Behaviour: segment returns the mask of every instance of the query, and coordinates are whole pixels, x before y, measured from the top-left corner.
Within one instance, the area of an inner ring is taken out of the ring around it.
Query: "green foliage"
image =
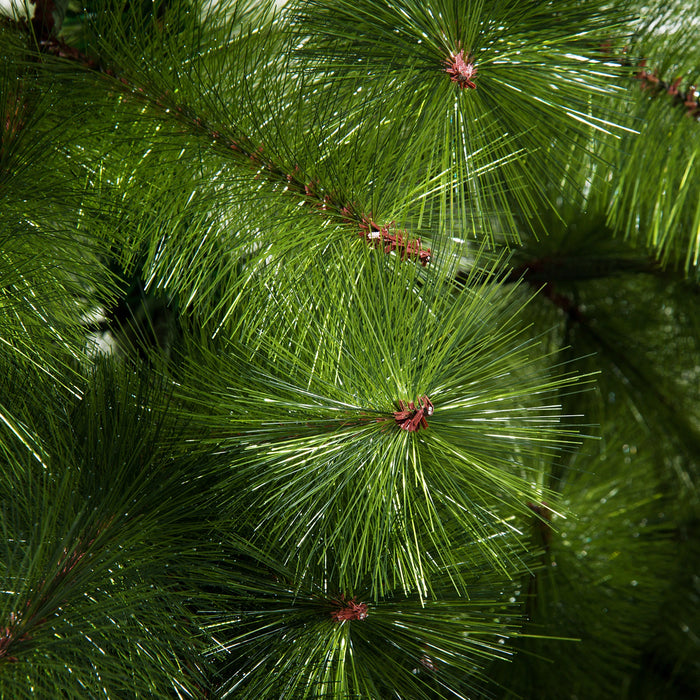
[[[519,652],[510,668],[500,670],[501,678],[511,680],[505,697],[534,696],[555,697],[560,689],[561,677],[566,678],[572,697],[626,697],[625,689],[640,649],[654,634],[654,616],[669,594],[668,573],[675,571],[675,550],[669,503],[665,503],[653,466],[652,453],[637,445],[624,443],[618,436],[610,436],[603,449],[583,450],[568,464],[567,474],[561,483],[561,508],[570,515],[565,521],[555,514],[545,521],[543,532],[546,548],[540,567],[523,582],[530,598],[527,608],[532,622],[527,629],[540,635],[517,642]],[[533,663],[534,658],[555,659],[558,667],[554,675],[550,665]],[[569,646],[569,653],[552,652],[558,646]],[[566,643],[559,640],[570,635],[579,641]]]
[[[301,569],[321,563],[331,553],[338,562],[338,584],[352,587],[371,570],[374,597],[395,586],[427,595],[433,567],[448,567],[459,581],[465,555],[454,556],[465,533],[472,533],[475,557],[485,552],[507,574],[510,554],[500,543],[504,513],[527,512],[526,502],[543,497],[543,476],[532,464],[573,437],[572,428],[562,429],[555,411],[556,391],[574,382],[574,376],[550,371],[549,362],[516,321],[521,309],[486,270],[479,285],[456,290],[452,281],[424,275],[399,260],[387,267],[367,250],[364,268],[355,271],[352,285],[347,285],[356,264],[348,250],[327,270],[322,286],[302,279],[278,292],[266,284],[269,305],[255,318],[254,338],[227,348],[195,357],[191,370],[185,372],[183,394],[200,404],[203,389],[207,394],[200,422],[231,456],[230,491],[235,512],[249,512],[262,536],[289,547]],[[400,403],[418,402],[425,395],[436,405],[427,430],[403,431],[394,417]],[[300,510],[291,522],[284,514]]]
[[[95,697],[107,695],[163,697],[177,689],[192,695],[206,679],[198,669],[201,663],[197,650],[197,625],[187,608],[183,567],[193,559],[196,533],[203,524],[194,512],[201,483],[187,472],[188,460],[162,448],[165,434],[171,439],[177,434],[175,425],[166,427],[166,415],[155,415],[153,405],[162,404],[163,388],[149,386],[145,379],[135,379],[123,367],[109,363],[96,367],[84,396],[68,401],[45,386],[43,395],[27,400],[24,419],[39,443],[37,451],[30,451],[19,440],[6,453],[1,490],[3,507],[2,615],[5,620],[1,695],[16,697]],[[184,636],[172,639],[173,629]]]
[[[322,568],[309,569],[300,577],[273,558],[235,540],[227,544],[222,552],[221,599],[206,627],[214,641],[210,654],[221,660],[222,697],[253,697],[276,698],[286,695],[303,698],[351,697],[372,698],[398,693],[401,697],[431,698],[442,687],[452,698],[484,689],[486,678],[484,668],[509,654],[502,643],[516,632],[522,620],[512,595],[513,584],[502,585],[499,574],[488,564],[471,566],[468,596],[456,596],[450,576],[437,577],[434,587],[441,597],[427,601],[390,590],[373,605],[362,602],[372,595],[371,581],[359,581],[350,596],[338,591],[346,590]],[[332,564],[325,568],[335,571],[341,567]],[[344,613],[351,617],[339,623]]]
[[[633,113],[640,120],[634,126],[641,133],[620,149],[618,159],[620,175],[615,185],[610,211],[611,221],[629,238],[652,248],[660,262],[684,268],[687,274],[695,274],[700,254],[700,184],[695,165],[700,149],[697,126],[698,111],[695,90],[700,52],[687,27],[698,20],[682,4],[670,3],[662,6],[641,25],[629,50],[643,60],[636,77],[644,88],[637,93]]]
[[[279,7],[271,0],[50,3],[36,0],[34,20],[0,19],[0,698],[251,698],[282,699],[690,698],[698,682],[697,545],[700,426],[698,384],[698,151],[697,50],[686,27],[698,25],[697,10],[677,3],[669,9],[587,1],[302,0]]]
[[[436,183],[423,196],[423,215],[434,215],[459,237],[502,238],[517,241],[530,226],[541,232],[540,216],[552,203],[546,193],[547,184],[560,183],[569,162],[561,157],[571,143],[582,148],[581,137],[594,138],[615,129],[621,106],[620,67],[607,62],[599,47],[613,37],[620,42],[624,17],[602,2],[558,2],[554,13],[548,3],[496,2],[374,2],[358,3],[316,0],[305,4],[296,19],[300,36],[312,35],[302,45],[301,56],[313,59],[313,71],[324,70],[334,88],[357,76],[363,85],[360,120],[366,120],[366,99],[376,101],[382,120],[403,133],[411,152],[419,152]],[[460,51],[475,65],[474,88],[464,90],[446,78],[445,70]],[[585,157],[585,153],[575,152],[573,158]],[[548,31],[539,33],[544,22]]]

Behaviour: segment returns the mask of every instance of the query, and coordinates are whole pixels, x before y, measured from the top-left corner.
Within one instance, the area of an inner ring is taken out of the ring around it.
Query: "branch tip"
[[[434,411],[434,406],[428,397],[424,395],[419,398],[416,402],[411,401],[406,404],[401,400],[398,401],[398,409],[393,415],[396,422],[402,429],[412,432],[417,432],[420,428],[427,429],[428,425],[426,417],[432,415]],[[415,406],[418,402],[418,407]]]
[[[473,80],[477,73],[477,69],[470,55],[465,60],[464,50],[460,49],[457,53],[453,54],[445,62],[446,67],[445,71],[450,77],[451,81],[456,83],[462,91],[466,88],[475,89],[477,87]]]
[[[353,620],[364,620],[368,614],[368,608],[366,604],[361,602],[357,602],[355,597],[347,599],[342,595],[339,601],[335,601],[341,606],[329,613],[335,622],[343,622]]]

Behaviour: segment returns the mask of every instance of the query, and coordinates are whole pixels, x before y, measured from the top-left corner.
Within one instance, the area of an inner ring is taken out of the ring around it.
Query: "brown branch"
[[[544,502],[538,504],[530,502],[527,505],[534,514],[534,527],[539,536],[542,545],[548,554],[550,550],[553,529],[551,525],[552,511]]]
[[[17,662],[17,658],[8,654],[12,646],[20,642],[28,641],[32,638],[25,630],[45,624],[52,617],[57,616],[61,606],[68,604],[65,600],[61,601],[52,600],[56,590],[60,588],[61,584],[71,586],[75,584],[76,567],[87,558],[92,556],[90,550],[98,535],[111,524],[114,518],[111,517],[98,527],[95,535],[88,540],[89,535],[80,535],[77,540],[77,546],[70,552],[64,547],[62,554],[59,559],[57,571],[52,577],[42,580],[37,587],[32,598],[26,601],[26,611],[11,612],[8,621],[4,627],[0,627],[0,661]],[[32,609],[32,601],[37,601],[35,611],[29,615],[25,614]]]
[[[541,557],[541,564],[545,569],[552,565],[551,545],[553,530],[551,523],[552,512],[545,502],[537,503],[530,502],[526,505],[533,511],[533,527],[535,535],[544,551]],[[526,609],[528,617],[532,619],[535,615],[537,604],[539,599],[540,573],[537,569],[528,575],[528,587],[526,597]]]
[[[28,640],[29,636],[21,631],[20,626],[20,616],[12,612],[9,615],[8,623],[2,628],[0,628],[0,661],[13,662],[18,662],[17,657],[8,655],[8,652],[14,643]]]
[[[59,9],[55,5],[54,0],[30,0],[30,3],[35,6],[34,16],[31,20],[31,24],[34,31],[35,35],[39,41],[47,40],[56,34],[60,28],[60,20],[57,26],[56,17],[58,14],[62,20],[62,14]]]
[[[546,298],[569,317],[571,321],[580,322],[585,318],[579,306],[570,298],[556,290],[554,281],[545,277],[543,273],[549,268],[550,262],[546,257],[527,262],[512,270],[504,278],[504,283],[516,283],[521,280],[525,281],[528,285],[536,289],[539,294]]]
[[[686,116],[700,121],[700,100],[695,85],[689,85],[685,91],[678,89],[683,78],[676,78],[671,84],[660,78],[656,70],[650,70],[646,68],[647,60],[643,59],[638,65],[639,69],[635,76],[640,82],[642,90],[647,92],[654,97],[665,93],[670,97],[672,106],[686,108]]]
[[[360,602],[358,603],[354,597],[349,599],[342,595],[338,601],[333,601],[339,606],[330,613],[332,619],[336,622],[342,622],[354,620],[364,620],[368,614],[368,606],[364,603]]]
[[[573,321],[580,322],[584,321],[584,315],[578,305],[570,298],[557,290],[556,285],[561,282],[565,283],[605,278],[620,274],[648,274],[657,275],[663,273],[663,269],[654,258],[644,257],[626,257],[622,254],[616,257],[603,258],[599,260],[589,258],[586,265],[570,255],[559,256],[555,255],[536,258],[523,263],[512,269],[502,280],[506,283],[516,283],[522,280],[537,291],[565,313]]]
[[[671,98],[671,106],[676,107],[682,107],[686,109],[686,116],[700,121],[700,98],[695,85],[689,84],[684,92],[680,88],[683,78],[678,76],[670,83],[660,77],[657,70],[647,68],[647,58],[643,59],[635,64],[628,56],[629,47],[624,47],[620,53],[615,52],[609,42],[604,42],[599,49],[606,59],[617,62],[621,67],[628,68],[635,67],[637,71],[634,76],[640,83],[641,90],[653,97],[665,94]]]
[[[432,415],[434,411],[434,407],[428,396],[422,396],[417,400],[418,408],[412,400],[406,405],[402,400],[398,401],[398,410],[393,413],[395,422],[403,429],[412,432],[416,432],[421,428],[428,429],[427,417]]]

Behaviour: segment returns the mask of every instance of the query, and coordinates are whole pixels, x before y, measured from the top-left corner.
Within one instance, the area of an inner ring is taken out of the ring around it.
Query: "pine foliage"
[[[263,700],[614,699],[691,699],[700,685],[699,522],[700,436],[699,295],[700,211],[697,10],[686,3],[611,3],[601,0],[289,0],[35,1],[0,18],[0,698],[227,698]]]

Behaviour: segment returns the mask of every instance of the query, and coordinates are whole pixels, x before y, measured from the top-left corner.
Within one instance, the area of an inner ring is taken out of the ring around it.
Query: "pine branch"
[[[60,59],[66,60],[86,71],[110,78],[117,82],[116,88],[127,98],[142,102],[155,110],[161,118],[174,119],[187,126],[191,133],[205,140],[219,153],[224,153],[239,166],[243,166],[254,179],[264,179],[273,185],[282,186],[282,191],[296,198],[300,204],[308,203],[311,209],[328,218],[353,226],[370,245],[382,249],[386,254],[396,252],[402,260],[414,258],[425,266],[431,260],[431,250],[421,245],[420,239],[412,239],[405,231],[397,230],[392,232],[393,222],[384,225],[375,223],[370,212],[366,214],[353,203],[339,199],[337,194],[323,190],[317,181],[305,179],[297,164],[291,171],[265,154],[264,144],[256,144],[251,137],[234,128],[233,135],[224,134],[190,107],[177,101],[170,91],[155,97],[149,93],[148,88],[135,83],[124,75],[124,71],[116,67],[107,67],[100,61],[90,57],[48,32],[39,42],[41,53]],[[15,21],[17,27],[22,28],[22,21]]]
[[[676,562],[669,549],[674,535],[661,485],[655,480],[652,456],[641,449],[624,452],[625,440],[635,434],[608,435],[601,450],[596,444],[578,453],[562,489],[561,507],[577,516],[563,518],[542,504],[532,504],[531,538],[544,549],[541,566],[522,580],[527,592],[528,621],[515,645],[520,651],[508,669],[494,666],[494,675],[508,687],[499,697],[514,698],[516,687],[519,693],[553,699],[569,692],[609,699],[617,698],[640,662],[640,647],[654,634],[649,614],[668,595],[668,578],[676,569]],[[562,648],[556,673],[550,660],[554,645]],[[632,610],[647,610],[637,618]]]
[[[634,41],[618,56],[610,56],[625,69],[634,71],[634,82],[631,86],[631,111],[636,121],[629,123],[639,131],[639,135],[626,137],[624,147],[613,146],[609,152],[617,172],[609,186],[603,179],[598,186],[609,192],[608,221],[625,239],[649,247],[662,266],[684,269],[687,275],[695,274],[698,260],[698,226],[700,181],[697,177],[695,165],[698,155],[698,138],[695,124],[700,116],[699,98],[692,78],[697,72],[698,55],[692,41],[693,32],[686,29],[694,23],[694,13],[681,4],[671,4],[651,13],[643,12]]]
[[[219,693],[222,697],[277,698],[280,692],[307,697],[354,697],[374,700],[394,691],[404,697],[458,698],[484,690],[488,665],[508,656],[506,642],[518,632],[519,606],[511,595],[513,585],[495,586],[496,579],[474,566],[470,573],[469,600],[447,592],[452,585],[446,576],[438,588],[447,587],[440,599],[422,600],[395,591],[368,605],[366,582],[359,583],[352,593],[337,592],[338,584],[331,572],[337,568],[329,559],[328,570],[308,570],[301,579],[281,562],[285,554],[275,557],[262,552],[243,540],[226,540],[220,558],[220,596],[210,604],[206,625],[214,640],[210,653],[221,664]]]
[[[621,689],[643,687],[636,663],[651,658],[693,679],[686,642],[693,639],[693,547],[678,552],[682,522],[697,521],[697,289],[660,269],[671,261],[694,260],[697,223],[695,153],[697,98],[653,49],[659,73],[610,59],[600,44],[627,45],[628,19],[601,1],[328,0],[295,3],[276,19],[270,3],[144,3],[97,3],[59,35],[51,0],[38,0],[38,21],[1,23],[0,128],[0,695],[11,697],[190,697],[425,700],[522,696],[623,698]],[[162,300],[179,338],[170,351],[138,347],[101,362],[84,350],[94,323],[161,341],[147,303]],[[621,244],[615,235],[643,241],[653,253]],[[578,435],[601,423],[595,447]]]
[[[454,4],[438,2],[433,8],[408,0],[389,6],[376,2],[328,2],[317,0],[302,4],[295,18],[300,57],[342,90],[352,76],[365,76],[363,86],[383,107],[383,118],[393,120],[398,128],[416,125],[410,141],[452,175],[452,183],[445,182],[440,205],[443,215],[454,215],[454,229],[469,221],[464,237],[481,236],[492,242],[502,237],[516,243],[524,227],[538,228],[536,201],[547,206],[546,185],[561,174],[560,162],[551,162],[546,171],[534,171],[553,142],[582,146],[589,126],[588,143],[596,139],[595,128],[608,131],[620,117],[612,107],[606,116],[591,114],[590,94],[615,96],[614,70],[591,48],[592,36],[602,43],[620,17],[588,3],[584,14],[575,19],[578,8],[558,6],[557,23],[544,23],[551,37],[538,30],[542,12],[551,11],[547,4],[534,2],[525,6],[502,2]],[[523,124],[537,124],[537,129],[522,129]],[[609,70],[611,80],[606,85],[603,74]],[[568,21],[578,23],[570,35]]]
[[[193,465],[176,447],[179,430],[163,415],[164,391],[149,373],[104,363],[94,374],[92,384],[79,401],[46,389],[25,401],[23,419],[40,438],[40,455],[31,455],[19,441],[4,450],[0,490],[2,505],[0,575],[0,694],[18,698],[112,694],[163,697],[175,692],[195,697],[207,683],[197,648],[201,649],[193,613],[185,607],[193,592],[192,564],[200,559],[195,547],[207,549],[198,532],[210,513],[200,496],[207,477],[205,462],[196,489],[186,470]],[[189,639],[171,633],[181,629]]]
[[[545,361],[523,336],[506,331],[518,313],[492,277],[456,296],[449,278],[425,277],[417,290],[412,275],[397,264],[388,270],[367,261],[359,273],[348,256],[340,256],[339,270],[328,269],[322,281],[295,280],[294,297],[283,297],[262,322],[267,331],[261,339],[257,324],[249,330],[255,346],[235,345],[199,355],[182,384],[183,407],[208,434],[213,443],[232,460],[229,507],[261,524],[249,537],[282,541],[295,551],[300,564],[319,562],[330,550],[343,566],[340,581],[350,587],[363,570],[372,569],[375,596],[395,584],[427,596],[435,563],[455,570],[455,584],[459,586],[459,566],[448,553],[456,544],[448,539],[453,526],[485,550],[498,568],[516,554],[501,548],[502,540],[488,534],[506,527],[500,516],[502,506],[523,512],[542,484],[530,460],[572,441],[574,429],[562,427],[548,398],[557,388],[577,382],[573,376],[547,374]],[[511,445],[515,439],[518,447],[504,460],[498,445]],[[209,387],[207,406],[199,408],[202,385]],[[292,318],[305,309],[303,333]],[[292,508],[300,510],[291,523],[282,515]],[[506,386],[499,379],[505,375],[513,378]],[[240,493],[256,495],[239,502]],[[484,430],[490,441],[480,440]]]
[[[700,120],[700,97],[694,85],[689,85],[684,92],[680,88],[683,78],[679,77],[668,83],[659,77],[656,70],[649,70],[646,66],[648,60],[644,59],[638,64],[639,71],[635,76],[640,82],[642,90],[646,92],[652,97],[656,97],[664,93],[671,98],[670,104],[673,108],[682,107],[686,108],[686,116],[696,120]]]
[[[644,352],[638,343],[630,343],[631,334],[619,331],[622,313],[634,313],[636,296],[628,297],[619,290],[624,281],[629,288],[632,280],[637,280],[642,288],[654,287],[667,290],[667,309],[671,298],[677,298],[681,308],[688,309],[678,313],[693,315],[696,303],[695,294],[685,290],[673,294],[669,291],[676,285],[682,285],[682,279],[665,271],[651,258],[636,255],[619,244],[612,246],[608,257],[600,247],[600,260],[579,260],[579,250],[572,231],[567,242],[571,249],[554,249],[538,258],[533,250],[522,250],[518,260],[530,254],[532,258],[513,269],[505,278],[509,283],[522,280],[565,318],[568,331],[567,338],[581,358],[594,351],[600,358],[598,365],[609,364],[604,379],[618,385],[614,392],[623,393],[633,405],[636,417],[645,433],[654,434],[661,423],[670,441],[690,456],[700,449],[700,438],[691,409],[679,400],[685,391],[677,381],[658,369],[666,364],[658,351]],[[677,477],[687,497],[694,501],[697,496],[693,478],[684,470],[696,470],[691,457]],[[606,304],[600,304],[594,291],[601,284],[615,288],[615,302],[608,311]],[[643,312],[645,328],[658,328],[655,313],[649,304]],[[694,342],[693,328],[679,331],[684,339],[682,343]],[[638,320],[635,325],[639,335],[642,329]],[[551,241],[542,245],[546,249],[552,245]]]

